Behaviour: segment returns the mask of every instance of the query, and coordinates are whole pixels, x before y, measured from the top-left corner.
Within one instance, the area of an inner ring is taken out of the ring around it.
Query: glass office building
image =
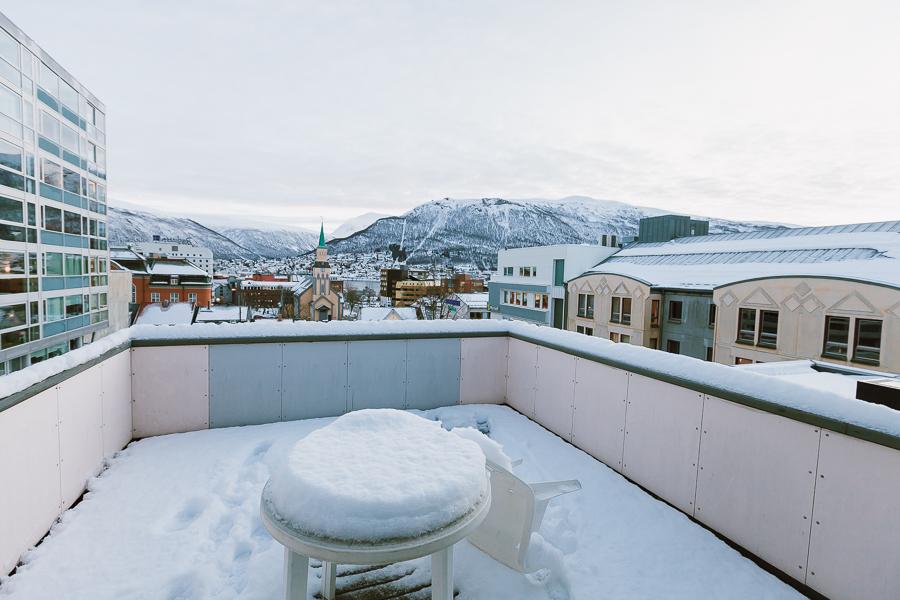
[[[108,286],[106,128],[104,105],[7,18],[0,13],[0,374],[5,374],[83,345],[108,327]]]

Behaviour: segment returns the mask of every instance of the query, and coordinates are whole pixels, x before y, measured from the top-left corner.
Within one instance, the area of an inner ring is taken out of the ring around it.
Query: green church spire
[[[318,247],[322,248],[326,248],[324,229],[324,224],[323,222],[321,226],[320,233]]]

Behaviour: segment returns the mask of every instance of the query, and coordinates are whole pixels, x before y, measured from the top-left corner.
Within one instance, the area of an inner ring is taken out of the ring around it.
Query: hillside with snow
[[[282,258],[302,254],[314,248],[318,242],[318,235],[310,231],[300,230],[243,228],[236,228],[230,227],[221,230],[221,233],[248,250],[265,257],[274,258]]]
[[[335,239],[347,237],[357,232],[367,228],[379,219],[391,216],[383,213],[369,212],[353,218],[346,221],[335,229],[329,235],[330,238]]]
[[[399,254],[401,241],[403,253],[410,264],[431,262],[436,257],[454,262],[487,266],[495,262],[497,251],[504,248],[573,243],[593,244],[598,242],[603,234],[615,234],[621,237],[637,234],[640,218],[667,213],[658,209],[583,197],[570,197],[559,200],[510,200],[495,198],[464,200],[446,198],[425,203],[400,216],[380,219],[367,228],[343,239],[329,241],[329,248],[336,253],[364,253],[393,251]],[[775,225],[737,222],[710,218],[710,233],[726,233],[768,228]]]

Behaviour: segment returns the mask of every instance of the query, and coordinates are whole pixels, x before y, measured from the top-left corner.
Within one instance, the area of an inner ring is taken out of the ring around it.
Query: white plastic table
[[[284,583],[286,600],[306,600],[309,559],[314,558],[323,561],[323,584],[322,595],[327,600],[334,600],[336,591],[336,564],[380,565],[415,559],[430,555],[432,568],[432,600],[453,600],[453,545],[469,535],[479,526],[488,513],[491,500],[489,484],[487,492],[480,502],[461,518],[435,531],[414,538],[398,539],[388,539],[378,542],[360,543],[313,537],[293,529],[274,515],[263,491],[261,505],[261,516],[263,523],[274,539],[285,547]]]

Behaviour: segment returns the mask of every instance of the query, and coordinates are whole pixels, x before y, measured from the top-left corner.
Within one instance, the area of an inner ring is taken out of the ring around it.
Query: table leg
[[[453,546],[449,546],[431,555],[432,577],[432,600],[452,600],[454,595],[453,576]]]
[[[285,547],[284,570],[284,585],[285,589],[284,596],[284,600],[306,600],[307,596],[307,589],[309,562],[309,558],[293,552],[289,549]]]
[[[335,600],[336,596],[336,564],[332,562],[323,561],[322,590],[322,594],[325,600]]]

